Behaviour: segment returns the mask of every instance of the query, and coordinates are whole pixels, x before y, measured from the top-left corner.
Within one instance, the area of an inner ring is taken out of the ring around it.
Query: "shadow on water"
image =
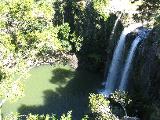
[[[21,105],[21,106],[18,110],[19,113],[22,114],[26,114],[30,113],[35,114],[56,114],[58,117],[64,113],[66,113],[71,110],[72,110],[73,119],[78,120],[83,117],[83,115],[89,112],[88,107],[88,97],[90,92],[95,92],[95,88],[96,89],[101,86],[99,86],[102,80],[101,75],[94,73],[89,72],[84,70],[79,70],[75,71],[75,72],[71,70],[67,70],[62,68],[57,68],[52,71],[52,75],[53,75],[50,81],[52,85],[53,84],[57,84],[59,87],[54,91],[50,89],[43,91],[44,96],[43,97],[43,101],[44,101],[43,105],[32,105],[34,106]]]
[[[63,68],[57,68],[52,71],[53,75],[51,80],[50,81],[51,83],[56,84],[62,84],[68,82],[66,81],[74,77],[75,73],[74,71],[65,69]]]

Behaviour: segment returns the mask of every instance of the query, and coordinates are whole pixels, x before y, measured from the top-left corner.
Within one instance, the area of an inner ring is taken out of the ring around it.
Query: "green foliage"
[[[72,34],[71,35],[71,41],[70,39],[71,45],[72,43],[74,45],[74,49],[72,45],[72,51],[73,50],[76,52],[80,51],[80,50],[82,46],[83,40],[84,40],[83,37],[79,36],[78,36],[74,33]]]
[[[58,120],[58,118],[54,115],[51,116],[47,114],[46,115],[32,114],[31,113],[27,115],[20,115],[17,113],[10,113],[12,114],[8,114],[5,118],[4,116],[4,120],[21,120],[22,116],[24,118],[25,116],[26,120],[52,120],[50,119],[54,120]],[[67,112],[66,116],[64,113],[62,116],[61,116],[59,120],[72,120],[72,113],[71,111]]]
[[[0,69],[0,98],[3,100],[8,100],[13,102],[23,96],[24,87],[23,82],[28,76],[29,66],[26,65],[27,61],[36,59],[37,55],[43,56],[47,56],[51,52],[63,51],[64,52],[78,52],[86,59],[90,61],[96,66],[103,62],[101,58],[107,53],[104,50],[109,42],[105,43],[109,37],[112,26],[109,20],[109,14],[105,12],[108,6],[108,0],[93,0],[89,6],[79,7],[78,3],[74,1],[63,1],[56,0],[53,5],[60,5],[58,9],[57,7],[52,8],[52,1],[48,0],[10,0],[2,0],[0,3],[0,16],[1,14],[0,23]],[[98,119],[109,120],[116,120],[117,118],[113,115],[109,106],[110,102],[101,95],[90,94],[90,103],[91,111],[97,114]],[[60,120],[71,120],[71,111],[66,115],[62,115]],[[27,117],[28,120],[33,119],[38,120],[40,116],[36,115],[29,114]],[[42,117],[47,120],[50,117],[47,115]],[[52,17],[57,15],[58,15],[57,19]],[[55,21],[60,17],[60,21]],[[85,117],[84,120],[89,118]],[[54,26],[53,23],[57,23]],[[54,116],[53,119],[57,119]]]
[[[160,20],[159,21],[160,6],[159,8],[160,1],[158,0],[141,0],[142,2],[141,6],[140,4],[137,10],[141,12],[137,13],[139,14],[135,14],[135,19],[138,20],[136,19],[143,21],[147,21],[149,25],[149,26],[153,27],[154,25],[159,24]],[[137,0],[133,0],[133,2],[139,1]]]
[[[21,57],[23,56],[14,54],[10,51],[6,48],[6,49],[1,50],[0,48],[0,52],[2,53],[0,60],[1,75],[0,90],[0,99],[5,101],[8,100],[12,102],[18,99],[23,96],[23,90],[24,92],[23,84],[24,80],[28,77],[27,71],[28,73],[28,68],[26,66],[25,62]],[[0,44],[1,48],[5,48],[3,47],[5,46],[1,45]],[[4,52],[7,51],[8,51],[8,53]]]
[[[115,91],[115,92],[111,94],[110,98],[113,99],[113,100],[121,105],[125,113],[125,116],[127,116],[126,106],[129,104],[130,104],[131,100],[128,96],[126,92],[124,91]]]
[[[75,52],[79,51],[82,45],[83,39],[82,37],[78,36],[74,33],[71,33],[71,32],[70,28],[71,29],[68,23],[66,23],[62,24],[60,27],[59,25],[58,38],[60,42],[61,40],[61,45],[63,50],[67,52]]]
[[[92,3],[93,1],[93,6],[94,8],[101,16],[105,21],[108,19],[109,15],[108,6],[109,8],[109,0],[93,0]]]
[[[55,12],[53,22],[55,26],[59,26],[59,28],[58,37],[62,44],[63,51],[72,52],[76,53],[79,57],[82,62],[79,63],[83,63],[87,62],[88,66],[86,66],[88,69],[97,71],[96,70],[100,68],[101,68],[105,61],[106,57],[106,53],[110,48],[108,47],[111,41],[108,40],[114,24],[115,19],[117,18],[113,15],[110,15],[108,11],[109,1],[110,0],[97,0],[89,1],[81,0],[83,1],[71,0],[66,1],[64,0],[57,0],[54,3]],[[93,55],[97,57],[89,57]]]
[[[89,105],[91,109],[91,112],[95,114],[96,114],[96,118],[99,120],[118,120],[118,118],[114,115],[113,115],[109,105],[110,103],[110,101],[106,99],[103,95],[99,94],[90,94],[89,99]]]
[[[70,28],[68,23],[64,23],[63,25],[59,26],[58,37],[62,44],[62,46],[66,51],[70,51],[72,48],[72,47],[69,40],[70,34]]]
[[[89,120],[89,119],[88,115],[86,115],[81,119],[84,120]]]
[[[38,120],[38,115],[34,115],[30,114],[27,116],[27,120]]]
[[[1,31],[1,35],[5,37],[1,38],[4,44],[8,43],[8,44],[12,45],[15,50],[16,51],[20,51],[24,53],[25,53],[25,51],[30,49],[31,50],[33,49],[38,51],[38,45],[44,42],[45,44],[46,42],[52,44],[54,50],[57,50],[61,48],[61,43],[59,42],[57,38],[57,34],[58,30],[52,25],[52,19],[54,12],[53,7],[52,9],[52,4],[50,1],[46,1],[40,0],[41,1],[28,0],[20,1],[22,0],[18,0],[10,1],[5,0],[1,1],[1,7],[0,7],[3,11],[0,13],[2,17],[0,20],[2,33]]]
[[[160,14],[159,16],[160,12],[160,9],[155,12],[157,12],[155,16],[154,15],[155,25],[158,24],[159,26],[160,22]]]
[[[18,113],[11,113],[9,114],[5,117],[2,119],[7,120],[17,120],[19,115]]]
[[[115,91],[109,98],[105,98],[102,94],[90,94],[89,99],[89,106],[91,110],[92,113],[95,114],[96,118],[102,120],[119,120],[119,118],[114,115],[113,112],[115,112],[115,109],[113,105],[112,106],[113,102],[112,104],[113,101],[121,105],[121,106],[125,113],[125,116],[127,116],[126,106],[131,102],[131,101],[128,96],[127,93],[126,93],[122,91]],[[123,111],[119,111],[117,112],[121,112]],[[120,116],[120,113],[119,114]]]
[[[64,0],[55,0],[54,4],[53,5],[55,12],[53,22],[54,25],[60,25],[64,24],[64,14],[65,10],[64,9],[66,4],[65,4]]]
[[[18,99],[23,96],[24,86],[23,82],[28,76],[28,72],[31,67],[26,64],[28,60],[34,60],[36,56],[39,52],[54,51],[62,50],[61,42],[57,39],[58,28],[52,26],[52,19],[54,12],[51,1],[39,0],[38,1],[32,0],[2,0],[0,3],[0,16],[1,14],[0,23],[0,79],[0,101],[0,108],[8,100],[12,102]]]
[[[61,120],[72,120],[72,111],[70,111],[66,114],[68,115],[63,114],[60,119]]]
[[[116,102],[120,104],[125,107],[126,105],[130,104],[131,100],[128,96],[126,92],[124,91],[114,91],[116,92],[112,93],[111,98]]]

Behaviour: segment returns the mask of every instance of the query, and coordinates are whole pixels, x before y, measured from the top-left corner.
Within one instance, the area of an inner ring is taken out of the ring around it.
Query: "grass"
[[[44,65],[34,68],[30,71],[31,77],[26,81],[25,86],[25,96],[21,99],[19,100],[15,103],[8,103],[3,106],[2,111],[4,115],[9,113],[12,112],[18,112],[21,114],[26,114],[30,113],[37,114],[47,114],[47,113],[51,114],[53,113],[58,115],[59,117],[62,113],[66,113],[68,111],[72,110],[73,114],[73,118],[77,120],[81,118],[84,114],[88,112],[88,96],[90,92],[94,92],[99,86],[97,85],[100,85],[102,79],[100,75],[83,70],[75,70],[68,66],[59,65],[52,67],[54,66],[47,65]]]

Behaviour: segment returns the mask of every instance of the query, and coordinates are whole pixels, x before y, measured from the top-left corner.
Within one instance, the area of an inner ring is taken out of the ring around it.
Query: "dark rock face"
[[[160,85],[160,60],[158,56],[160,51],[160,44],[157,38],[160,38],[160,29],[158,32],[157,28],[156,28],[152,30],[149,36],[139,48],[139,50],[136,56],[133,68],[133,75],[131,76],[134,76],[132,81],[134,81],[134,84],[132,85],[141,84],[139,85],[145,96],[146,95],[150,95],[150,97],[152,96],[152,100],[153,98],[160,99],[160,93],[159,95],[160,89],[160,88],[155,86]],[[136,87],[135,85],[134,87]],[[156,95],[155,93],[156,91]],[[158,84],[155,84],[156,83]]]
[[[160,101],[160,26],[157,26],[151,31],[148,37],[139,47],[136,54],[132,68],[132,72],[130,78],[130,91],[132,94],[134,102],[135,108],[136,109],[138,109],[141,118],[147,120],[151,120],[150,117],[150,115],[154,112],[154,108],[151,106],[154,104],[160,104],[160,103],[156,101]]]

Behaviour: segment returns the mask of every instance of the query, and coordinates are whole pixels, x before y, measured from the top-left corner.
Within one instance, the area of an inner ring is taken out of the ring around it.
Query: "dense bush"
[[[85,65],[86,68],[92,70],[99,70],[100,67],[104,64],[106,57],[106,52],[109,48],[106,47],[109,46],[110,41],[109,40],[109,36],[111,32],[114,22],[116,18],[115,16],[110,17],[110,15],[108,14],[104,14],[102,9],[100,8],[103,8],[107,6],[108,2],[107,1],[109,0],[96,1],[92,1],[88,2],[82,1],[77,2],[73,0],[69,1],[64,2],[64,12],[62,12],[64,17],[64,22],[68,23],[70,27],[70,43],[72,47],[72,52],[76,53],[79,59],[79,65],[85,66],[84,65],[86,62],[87,66]],[[102,3],[104,4],[99,4]]]
[[[122,91],[116,91],[113,93],[107,98],[105,96],[101,94],[90,94],[89,99],[89,106],[91,110],[91,111],[96,119],[101,120],[118,120],[123,117],[128,117],[126,107],[131,101],[128,96],[127,93],[126,93]],[[120,108],[124,110],[122,112],[120,109]]]
[[[63,114],[60,118],[60,119],[57,118],[56,115],[47,115],[49,114],[45,115],[40,115],[36,114],[36,115],[34,114],[22,115],[17,114],[19,113],[15,114],[13,113],[9,114],[4,118],[2,119],[7,120],[20,120],[25,118],[27,120],[51,120],[49,119],[55,120],[72,120],[72,111],[70,111],[66,114]]]
[[[99,94],[95,95],[97,94],[90,94],[90,98],[89,96],[90,102],[89,100],[91,110],[93,114],[94,113],[95,114],[95,118],[99,120],[118,120],[118,119],[114,114],[113,115],[111,110],[110,107],[110,101],[106,99],[103,95]]]
[[[52,25],[52,16],[54,12],[52,8],[52,3],[46,2],[43,1],[43,0],[36,2],[33,0],[28,0],[22,1],[18,0],[10,1],[2,0],[1,3],[0,9],[1,19],[1,24],[0,24],[2,32],[0,33],[4,36],[8,36],[8,40],[4,39],[2,40],[8,42],[15,47],[15,51],[21,50],[19,51],[35,48],[38,43],[43,42],[47,42],[47,41],[55,45],[55,49],[59,47],[59,45],[58,41],[56,37],[56,31],[54,27]]]
[[[46,115],[32,114],[31,113],[27,115],[21,115],[17,113],[13,113],[9,114],[2,119],[5,120],[24,120],[22,119],[31,120],[72,120],[73,119],[72,116],[72,111],[68,111],[70,112],[67,112],[67,114],[62,114],[59,119],[55,114],[51,115],[47,114]],[[86,115],[80,120],[87,120],[90,118]]]

